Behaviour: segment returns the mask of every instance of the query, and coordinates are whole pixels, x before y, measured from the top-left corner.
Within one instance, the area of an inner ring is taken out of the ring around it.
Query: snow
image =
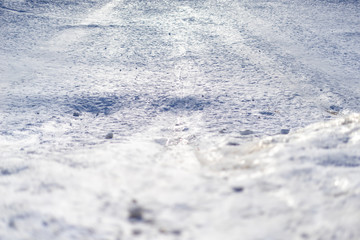
[[[359,5],[357,1],[266,1],[203,0],[199,1],[115,1],[42,1],[2,0],[0,4],[0,213],[0,240],[67,239],[238,239],[360,239],[360,233],[360,114],[360,70]]]

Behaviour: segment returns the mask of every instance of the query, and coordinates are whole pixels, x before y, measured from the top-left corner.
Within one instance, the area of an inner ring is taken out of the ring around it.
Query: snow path
[[[360,71],[359,4],[321,1],[169,1],[79,1],[37,1],[5,0],[0,2],[0,100],[0,197],[0,239],[240,239],[360,239],[360,179],[358,175],[360,164],[360,98]],[[113,133],[113,139],[104,138],[109,133]]]

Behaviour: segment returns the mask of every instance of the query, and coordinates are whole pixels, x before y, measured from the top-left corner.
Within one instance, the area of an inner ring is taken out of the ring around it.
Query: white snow
[[[360,15],[359,1],[204,0],[198,1],[127,1],[38,1],[2,0],[0,7],[0,240],[97,239],[194,239],[198,240],[279,239],[360,239],[360,86]]]

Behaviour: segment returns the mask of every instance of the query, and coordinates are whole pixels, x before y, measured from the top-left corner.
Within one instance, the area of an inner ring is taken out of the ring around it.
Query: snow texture
[[[178,239],[199,240],[318,239],[355,240],[360,239],[360,18],[359,1],[321,0],[197,0],[106,0],[0,0],[0,240],[83,240]]]

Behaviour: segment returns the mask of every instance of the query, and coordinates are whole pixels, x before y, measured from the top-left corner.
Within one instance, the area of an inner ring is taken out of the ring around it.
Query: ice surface
[[[0,240],[97,239],[215,239],[360,239],[360,104],[360,35],[358,31],[360,6],[357,1],[244,1],[223,0],[177,1],[173,0],[153,1],[127,0],[87,1],[2,0],[0,7]]]

